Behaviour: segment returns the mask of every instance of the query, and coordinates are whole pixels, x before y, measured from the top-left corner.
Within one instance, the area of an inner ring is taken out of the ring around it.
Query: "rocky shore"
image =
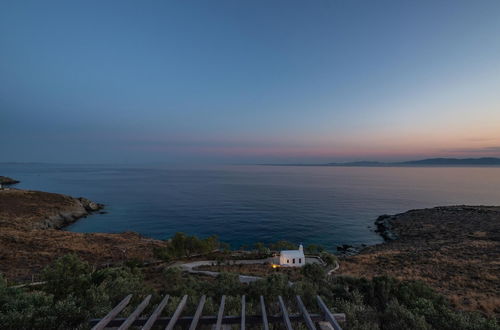
[[[377,232],[385,239],[385,243],[365,248],[357,255],[342,258],[339,274],[370,277],[384,275],[388,275],[403,279],[414,279],[424,281],[449,298],[456,307],[465,310],[478,310],[490,315],[500,315],[500,207],[480,206],[449,206],[415,210],[395,215],[385,215],[378,218],[375,223]]]
[[[154,247],[161,247],[165,244],[161,241],[146,238],[136,233],[109,234],[99,233],[88,234],[68,232],[61,229],[77,220],[101,209],[104,206],[84,198],[75,198],[65,195],[36,191],[14,189],[0,190],[0,273],[13,280],[22,281],[30,279],[38,274],[42,268],[53,261],[58,257],[70,253],[74,253],[98,267],[103,265],[120,263],[131,259],[145,262],[156,261],[153,253]]]
[[[0,176],[0,185],[10,185],[20,183],[20,181],[7,177],[3,176]]]

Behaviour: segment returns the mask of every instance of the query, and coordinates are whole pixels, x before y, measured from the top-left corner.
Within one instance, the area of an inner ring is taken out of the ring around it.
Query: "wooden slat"
[[[186,305],[188,296],[186,295],[184,295],[176,310],[170,320],[170,321],[166,327],[165,330],[172,330],[175,325],[176,324],[177,320],[182,312],[182,311],[185,306]]]
[[[148,295],[135,310],[125,321],[118,329],[119,330],[125,330],[129,328],[132,324],[138,317],[146,307],[148,305],[152,295]]]
[[[142,330],[147,330],[151,329],[154,324],[160,315],[164,308],[168,302],[169,298],[169,295],[166,295],[162,300],[148,319],[147,321],[142,328]]]
[[[222,325],[237,325],[241,324],[241,316],[227,315],[223,317]],[[214,325],[217,320],[217,315],[208,315],[204,316],[202,315],[199,320],[198,325]],[[193,316],[180,316],[175,324],[187,329],[188,329],[193,319]],[[262,323],[262,316],[260,313],[257,315],[246,315],[245,319],[247,325],[254,325]],[[281,315],[267,315],[269,324],[283,324],[283,319]],[[289,317],[292,324],[297,323],[303,323],[304,319],[302,314],[289,314]],[[170,322],[171,318],[169,317],[159,317],[156,321],[154,325],[164,327]],[[125,318],[116,318],[109,322],[108,327],[119,327],[125,320]],[[318,322],[326,320],[323,313],[321,314],[309,314],[313,322]],[[138,318],[132,325],[139,327],[145,324],[149,320],[146,318]],[[335,313],[333,315],[338,322],[345,322],[346,318],[344,313]],[[91,319],[89,322],[90,326],[97,324],[101,320],[97,319]]]
[[[190,330],[195,330],[197,326],[199,319],[202,313],[203,308],[205,303],[206,297],[207,296],[203,295],[200,300],[196,311],[190,326],[189,329]]]
[[[241,317],[240,328],[241,330],[245,330],[246,320],[246,302],[245,295],[243,295],[241,301]]]
[[[215,330],[219,330],[221,329],[223,317],[225,304],[225,300],[226,296],[224,294],[221,299],[220,307],[219,308]]]
[[[316,328],[308,312],[303,303],[301,298],[297,295],[296,297],[298,305],[306,324],[309,329],[310,330],[316,330]]]
[[[264,330],[269,330],[269,325],[268,321],[267,316],[265,305],[264,298],[263,296],[260,296],[261,313],[262,317],[263,327]]]
[[[102,319],[91,329],[94,330],[100,330],[105,328],[107,324],[115,318],[127,305],[131,299],[132,298],[132,294],[131,294],[126,297],[115,307]]]
[[[284,322],[287,329],[288,330],[293,330],[290,319],[289,318],[288,312],[285,305],[283,300],[281,296],[278,296],[279,304],[281,309]]]
[[[342,329],[335,318],[330,311],[319,295],[317,297],[318,306],[319,305],[324,314],[327,321],[332,325],[333,329],[338,330],[342,330]]]

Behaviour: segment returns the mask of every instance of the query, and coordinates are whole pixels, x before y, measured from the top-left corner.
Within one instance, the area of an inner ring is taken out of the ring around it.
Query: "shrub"
[[[336,265],[337,261],[338,261],[337,257],[333,254],[326,252],[321,252],[320,257],[328,266],[332,266]]]
[[[302,267],[301,271],[304,277],[314,283],[316,283],[325,279],[326,275],[326,273],[325,268],[318,264],[307,264]]]
[[[75,254],[68,254],[58,259],[51,265],[45,268],[42,273],[42,278],[46,283],[43,290],[48,293],[53,294],[56,300],[71,294],[78,296],[83,296],[90,287],[92,283],[91,274],[92,269],[88,263],[81,261]]]
[[[404,305],[400,305],[396,300],[392,300],[384,311],[381,316],[381,329],[386,330],[415,329],[413,330],[427,330],[432,328],[425,320],[424,316],[415,315],[408,309]]]
[[[221,244],[216,236],[211,236],[204,239],[200,239],[195,236],[190,236],[180,232],[178,232],[167,242],[167,246],[166,251],[161,249],[156,251],[156,254],[164,257],[161,259],[170,258],[175,258],[188,257],[194,254],[206,254],[218,249]]]
[[[272,250],[276,251],[287,250],[294,250],[298,249],[298,246],[297,245],[285,240],[281,240],[274,243],[269,244],[269,249]]]
[[[323,246],[314,244],[310,244],[305,247],[305,252],[309,254],[319,254],[325,251],[325,249]]]

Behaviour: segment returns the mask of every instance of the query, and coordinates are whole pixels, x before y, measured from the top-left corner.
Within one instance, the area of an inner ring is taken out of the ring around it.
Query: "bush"
[[[298,246],[297,245],[285,240],[281,240],[274,243],[269,244],[269,249],[274,251],[289,250],[294,250],[298,249]]]
[[[320,254],[320,258],[329,266],[333,266],[337,264],[338,260],[336,256],[333,254],[326,252],[321,252]]]
[[[131,270],[127,268],[108,268],[93,272],[88,263],[82,261],[74,255],[67,255],[58,259],[51,265],[45,268],[42,274],[46,282],[39,291],[31,292],[23,288],[8,288],[5,280],[0,276],[0,328],[5,329],[70,329],[81,328],[89,318],[102,316],[127,295],[134,294],[134,300],[132,306],[139,301],[144,291],[151,291],[146,289],[141,275],[138,269]]]
[[[195,236],[190,236],[180,232],[177,232],[171,239],[167,241],[167,245],[166,250],[160,249],[155,250],[155,254],[161,257],[162,260],[173,258],[189,257],[194,254],[207,254],[219,249],[221,244],[218,240],[217,236],[211,236],[204,239],[200,239]],[[227,248],[227,244],[223,246]]]
[[[318,264],[305,264],[301,269],[301,271],[304,277],[314,283],[320,282],[320,281],[324,280],[326,276],[326,272],[323,266],[322,266]]]
[[[325,249],[323,246],[314,244],[310,244],[305,247],[305,253],[310,254],[319,254],[325,251]]]
[[[92,284],[91,274],[92,270],[89,264],[80,260],[75,254],[68,254],[58,259],[50,266],[45,268],[42,273],[42,280],[47,282],[44,287],[44,291],[54,295],[55,299],[60,299],[70,294],[73,294],[77,296],[84,296]]]
[[[381,329],[386,330],[415,329],[413,330],[426,330],[431,329],[431,326],[426,322],[424,317],[419,315],[414,314],[403,305],[400,305],[396,300],[392,300],[382,314],[381,319]]]
[[[344,276],[326,277],[324,268],[317,264],[307,264],[301,269],[304,279],[292,285],[285,274],[275,273],[261,280],[246,285],[240,283],[237,275],[222,273],[216,279],[206,280],[187,274],[176,268],[166,268],[163,273],[164,279],[161,295],[170,294],[172,298],[164,313],[174,312],[175,305],[185,293],[190,296],[186,312],[193,313],[200,295],[207,294],[206,313],[216,313],[221,295],[227,295],[227,311],[238,313],[240,295],[247,295],[248,313],[259,313],[259,296],[264,296],[266,301],[275,301],[280,294],[292,310],[296,304],[295,295],[300,295],[307,306],[314,312],[316,295],[321,295],[326,304],[337,312],[346,313],[347,321],[344,328],[369,330],[374,329],[443,329],[488,330],[499,329],[498,323],[479,314],[454,311],[443,297],[422,282],[414,281],[401,281],[388,277],[376,277],[372,279],[348,277]],[[10,288],[0,275],[0,329],[76,329],[85,327],[89,317],[101,317],[129,293],[135,296],[124,313],[129,313],[139,302],[145,294],[153,290],[146,288],[139,268],[116,267],[93,271],[89,265],[71,254],[57,260],[43,271],[43,276],[47,283],[35,292],[24,288]],[[269,304],[269,313],[279,313],[275,305]]]

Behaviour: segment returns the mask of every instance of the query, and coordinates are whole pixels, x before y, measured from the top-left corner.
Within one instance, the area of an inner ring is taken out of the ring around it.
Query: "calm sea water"
[[[373,232],[373,221],[381,214],[403,212],[409,209],[454,204],[473,204],[500,205],[500,168],[436,167],[380,167],[307,167],[239,166],[199,169],[141,168],[102,166],[0,164],[0,173],[23,181],[17,187],[81,196],[106,204],[107,214],[89,216],[66,229],[77,232],[111,232],[136,231],[147,236],[164,239],[179,231],[201,236],[216,235],[234,247],[252,244],[259,241],[268,242],[284,239],[305,244],[316,243],[333,250],[337,244],[373,244],[381,242],[381,238]]]

